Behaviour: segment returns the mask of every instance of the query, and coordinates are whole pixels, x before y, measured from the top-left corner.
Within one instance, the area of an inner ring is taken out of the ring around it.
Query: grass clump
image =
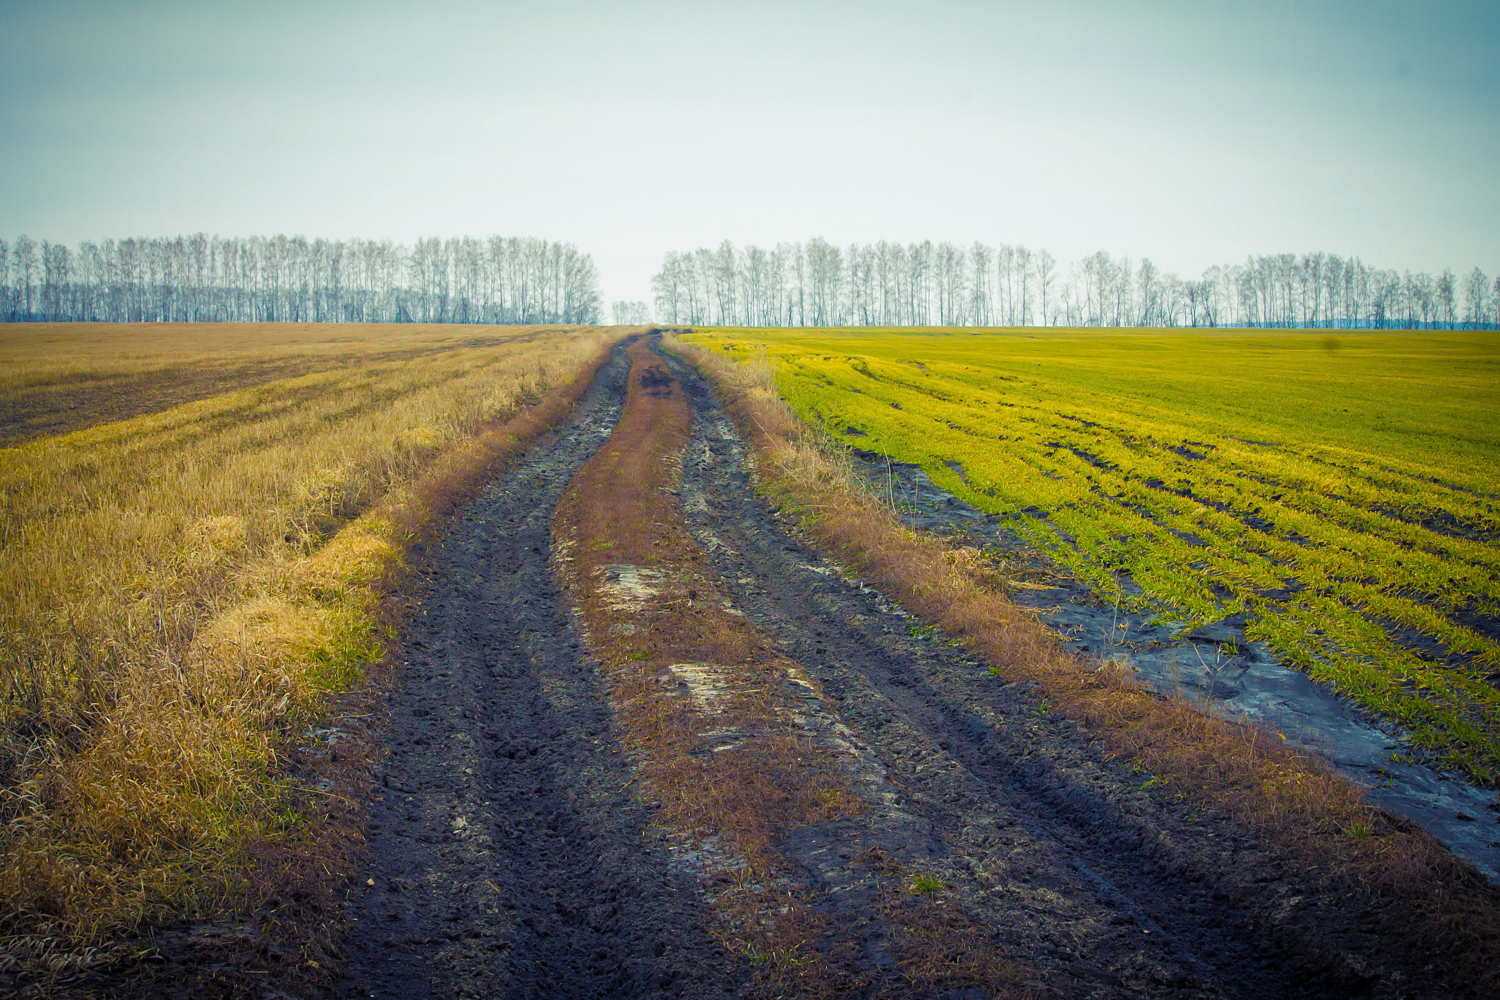
[[[909,892],[919,895],[932,895],[947,890],[947,885],[940,880],[932,876],[923,874],[913,878],[908,885]]]

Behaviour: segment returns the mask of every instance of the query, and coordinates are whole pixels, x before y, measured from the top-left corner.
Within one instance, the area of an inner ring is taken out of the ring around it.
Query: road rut
[[[1401,915],[1265,848],[1235,823],[1163,796],[1027,691],[990,676],[983,665],[834,567],[753,493],[747,450],[697,371],[667,355],[653,392],[685,392],[693,424],[681,461],[674,504],[706,558],[691,565],[778,649],[762,658],[808,674],[807,739],[841,734],[827,763],[869,806],[792,830],[775,846],[832,940],[842,936],[855,978],[883,995],[980,996],[984,991],[917,984],[891,956],[911,899],[908,876],[929,875],[942,891],[923,907],[944,907],[1016,963],[1016,995],[1078,997],[1459,997],[1400,938]],[[620,747],[620,719],[550,569],[551,520],[570,479],[609,436],[621,412],[628,364],[622,347],[566,425],[551,434],[459,517],[432,558],[429,581],[405,638],[400,688],[391,698],[390,755],[377,772],[368,871],[348,902],[347,968],[336,995],[387,997],[713,997],[746,995],[755,981],[745,955],[731,955],[716,938],[711,872],[684,863],[681,831],[668,835]],[[678,672],[719,662],[706,655],[671,664]]]
[[[704,930],[703,903],[646,836],[648,810],[625,791],[633,775],[612,738],[609,710],[550,575],[547,552],[552,513],[570,477],[607,437],[619,417],[628,362],[621,347],[567,423],[551,433],[456,519],[432,557],[419,608],[404,637],[398,688],[392,695],[388,756],[376,772],[367,870],[348,902],[347,969],[334,994],[353,997],[634,997],[731,995],[732,965]]]

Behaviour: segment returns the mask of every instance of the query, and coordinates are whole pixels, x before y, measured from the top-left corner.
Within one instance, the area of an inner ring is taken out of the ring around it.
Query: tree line
[[[619,300],[613,302],[611,306],[612,323],[617,326],[626,325],[648,325],[653,322],[650,308],[646,302]]]
[[[5,321],[210,322],[385,322],[520,324],[547,323],[591,324],[599,322],[601,302],[597,272],[590,256],[569,243],[511,237],[419,239],[411,246],[389,240],[308,240],[300,236],[225,238],[199,235],[81,242],[76,247],[19,236],[11,245],[0,239],[0,318]]]
[[[760,326],[1017,326],[1038,325],[1189,327],[1247,326],[1258,327],[1412,329],[1494,329],[1500,319],[1500,276],[1492,283],[1478,267],[1460,278],[1447,268],[1439,276],[1375,268],[1357,258],[1325,253],[1259,255],[1238,264],[1210,267],[1195,281],[1159,269],[1149,260],[1098,252],[1064,267],[1045,249],[975,243],[965,249],[946,242],[852,244],[844,249],[817,237],[807,242],[737,248],[727,239],[716,249],[667,253],[652,283],[658,320],[666,323]]]

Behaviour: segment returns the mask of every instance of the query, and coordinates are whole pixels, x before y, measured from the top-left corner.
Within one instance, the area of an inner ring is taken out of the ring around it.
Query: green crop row
[[[1266,640],[1282,660],[1401,725],[1442,764],[1490,783],[1500,771],[1500,441],[1500,356],[1496,333],[1344,334],[1123,331],[782,331],[720,329],[694,335],[704,346],[741,358],[765,350],[778,364],[778,388],[799,414],[845,440],[922,466],[936,484],[987,512],[1008,517],[1016,532],[1099,594],[1185,631],[1243,611],[1251,638]]]

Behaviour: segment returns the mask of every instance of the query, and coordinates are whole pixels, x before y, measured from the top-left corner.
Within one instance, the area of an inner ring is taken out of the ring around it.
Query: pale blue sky
[[[1025,242],[1068,260],[1101,248],[1188,274],[1255,253],[1324,249],[1399,268],[1500,270],[1500,3],[972,3],[364,3],[0,2],[0,235],[65,240],[188,232],[387,237],[499,233],[571,240],[596,257],[607,299],[644,297],[663,250],[823,237],[840,244],[884,239]]]

